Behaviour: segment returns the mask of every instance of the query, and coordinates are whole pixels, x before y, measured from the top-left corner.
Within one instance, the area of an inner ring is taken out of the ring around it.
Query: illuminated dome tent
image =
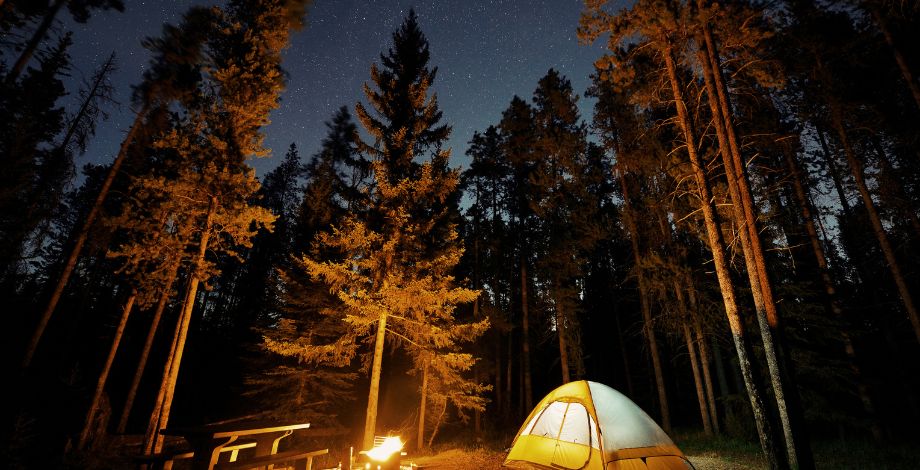
[[[663,430],[630,399],[610,387],[596,382],[576,381],[561,386],[549,393],[533,410],[518,433],[503,466],[516,468],[610,470],[684,470],[693,468]]]

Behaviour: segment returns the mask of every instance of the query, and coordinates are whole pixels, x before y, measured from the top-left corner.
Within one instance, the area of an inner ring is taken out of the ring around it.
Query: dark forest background
[[[607,41],[609,54],[598,58],[590,90],[574,90],[568,78],[550,69],[529,96],[511,97],[500,121],[476,133],[466,149],[468,168],[451,168],[445,142],[450,130],[428,88],[437,78],[438,50],[429,51],[422,24],[410,13],[368,76],[365,104],[345,103],[325,124],[329,134],[318,149],[273,149],[281,164],[259,179],[245,161],[265,153],[260,130],[284,88],[280,53],[303,20],[308,1],[234,0],[220,8],[194,8],[147,43],[151,64],[133,87],[136,117],[113,164],[73,166],[111,110],[117,52],[73,93],[70,33],[54,25],[69,15],[79,23],[101,10],[130,8],[119,0],[0,1],[0,271],[5,400],[1,458],[15,466],[38,454],[52,464],[88,465],[86,449],[101,453],[113,436],[149,433],[159,415],[188,425],[244,417],[311,421],[315,439],[358,443],[373,360],[376,315],[364,319],[341,293],[369,292],[386,302],[379,280],[398,270],[406,288],[391,296],[389,334],[383,355],[378,426],[415,437],[423,375],[427,402],[424,445],[451,439],[509,439],[538,400],[561,383],[584,378],[613,386],[644,408],[665,429],[697,429],[759,442],[771,465],[813,467],[808,443],[818,440],[916,442],[920,402],[920,298],[920,5],[898,0],[638,1],[622,11],[597,1],[587,1],[578,35],[584,42]],[[577,104],[586,95],[597,100],[592,116],[580,116]]]

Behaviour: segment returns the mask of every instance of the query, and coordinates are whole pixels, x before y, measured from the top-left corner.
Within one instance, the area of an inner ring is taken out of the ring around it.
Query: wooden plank
[[[161,464],[160,466],[165,469],[171,468],[171,463],[176,460],[181,460],[190,459],[194,456],[194,452],[190,450],[182,450],[180,449],[156,454],[136,456],[133,460],[139,463],[156,464]],[[230,452],[230,462],[236,462],[239,450],[255,447],[257,443],[253,441],[226,446],[220,450],[223,452]]]
[[[311,470],[313,458],[322,455],[328,454],[329,448],[316,451],[312,451],[292,450],[270,455],[253,458],[235,462],[230,462],[217,464],[214,468],[216,470],[244,470],[262,467],[269,465],[278,464],[288,462],[296,462],[294,468]],[[296,465],[298,463],[307,465]]]
[[[235,436],[246,436],[258,434],[283,432],[309,428],[311,423],[297,423],[285,425],[279,425],[263,427],[253,427],[249,428],[245,427],[243,423],[222,423],[199,426],[167,428],[160,430],[160,434],[173,436],[206,435],[212,438],[223,438]]]

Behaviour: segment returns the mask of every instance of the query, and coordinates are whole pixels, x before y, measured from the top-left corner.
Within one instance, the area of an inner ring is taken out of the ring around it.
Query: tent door
[[[555,444],[551,463],[555,467],[570,469],[579,469],[584,467],[591,457],[590,453],[592,449],[590,441],[591,437],[590,420],[587,409],[579,403],[568,403],[564,415]]]

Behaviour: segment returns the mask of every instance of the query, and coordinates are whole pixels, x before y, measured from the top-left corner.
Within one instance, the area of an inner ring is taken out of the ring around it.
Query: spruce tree
[[[360,342],[373,343],[373,350],[365,356],[364,364],[372,374],[362,446],[367,449],[372,447],[376,426],[378,397],[384,347],[388,331],[396,344],[405,346],[417,357],[424,353],[452,348],[460,338],[475,336],[487,327],[486,321],[470,325],[460,325],[455,315],[455,306],[474,300],[479,292],[457,286],[451,271],[459,262],[462,251],[453,220],[459,172],[447,168],[449,153],[441,148],[451,129],[440,123],[441,115],[435,96],[427,94],[437,70],[428,68],[429,48],[413,10],[393,36],[393,43],[387,54],[381,55],[381,68],[372,65],[371,74],[376,90],[367,85],[364,91],[376,115],[359,103],[356,112],[365,129],[374,139],[373,144],[358,139],[359,149],[371,157],[374,182],[367,211],[353,211],[329,233],[319,233],[316,243],[323,251],[339,253],[341,258],[331,260],[307,255],[301,260],[311,279],[326,285],[338,298],[337,306],[326,313],[338,318],[348,327],[335,342],[306,348],[304,356],[315,361],[336,356],[344,363],[358,353]]]

